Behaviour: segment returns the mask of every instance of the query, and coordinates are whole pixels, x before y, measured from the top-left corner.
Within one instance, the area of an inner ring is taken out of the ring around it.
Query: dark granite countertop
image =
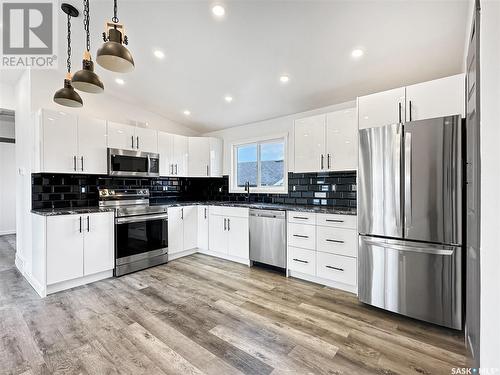
[[[190,202],[175,202],[160,204],[155,204],[155,206],[176,207],[194,205],[206,205],[232,207],[239,207],[255,209],[264,209],[273,210],[292,211],[309,212],[327,214],[356,215],[357,211],[356,208],[340,207],[316,206],[294,205],[262,203],[232,202],[209,201],[207,202],[194,201]],[[73,214],[86,214],[100,212],[107,212],[114,211],[114,208],[88,207],[90,208],[70,208],[48,209],[32,209],[32,213],[44,216],[68,215]]]
[[[102,212],[114,212],[114,208],[89,207],[87,208],[66,208],[44,209],[35,209],[31,210],[32,213],[43,216],[51,216],[79,214],[88,214]]]

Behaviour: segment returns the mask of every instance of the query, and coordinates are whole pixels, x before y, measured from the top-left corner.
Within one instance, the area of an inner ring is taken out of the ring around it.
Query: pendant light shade
[[[106,30],[103,34],[105,43],[103,45],[97,52],[96,61],[101,67],[114,72],[124,73],[131,72],[135,66],[134,60],[129,50],[124,46],[128,44],[128,39],[124,32],[123,25],[118,23],[119,21],[117,15],[117,1],[114,0],[114,15],[111,22],[107,22]]]
[[[71,84],[71,75],[68,75],[64,81],[64,87],[58,90],[54,95],[53,101],[58,104],[69,107],[83,107],[83,101],[78,93],[76,92]]]
[[[78,10],[69,4],[63,3],[61,6],[62,10],[67,14],[67,73],[64,82],[64,87],[58,90],[54,95],[53,99],[55,103],[65,106],[70,107],[83,107],[83,101],[78,93],[74,89],[71,83],[71,17],[77,17],[79,13]]]
[[[89,29],[90,19],[89,0],[84,0],[84,28],[86,35],[86,49],[84,53],[82,64],[82,69],[74,74],[72,80],[72,85],[78,90],[90,93],[102,93],[104,89],[104,86],[98,75],[94,71],[94,66],[90,52],[90,33]]]
[[[90,53],[89,56],[86,60],[85,56],[82,63],[82,69],[77,72],[73,75],[72,81],[72,85],[78,90],[90,93],[102,93],[104,89],[104,86],[98,75],[94,71],[94,63],[90,60]]]

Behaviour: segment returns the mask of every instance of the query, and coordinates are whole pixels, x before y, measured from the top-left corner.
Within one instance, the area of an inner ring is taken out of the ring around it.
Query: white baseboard
[[[61,282],[47,286],[46,295],[58,292],[64,290],[87,284],[108,278],[113,276],[113,270],[109,270],[91,275],[90,275],[79,278]]]
[[[356,295],[358,294],[357,286],[342,283],[333,281],[315,276],[306,274],[292,270],[288,270],[288,274],[289,276],[301,279],[315,283],[327,286],[333,288],[343,290],[352,293]]]
[[[198,249],[198,252],[207,255],[223,259],[250,266],[250,260],[248,259],[237,257],[231,256],[227,254],[212,251],[205,249]]]
[[[16,233],[15,229],[11,229],[13,230],[1,230],[0,232],[0,236],[5,235],[9,235],[14,234]]]
[[[46,297],[46,288],[44,288],[42,284],[40,284],[37,280],[33,278],[31,274],[25,273],[23,275],[25,278],[36,292],[37,292],[38,295],[43,298]]]
[[[171,254],[170,252],[168,255],[168,261],[170,261],[183,257],[196,253],[199,250],[196,248],[194,249],[187,250],[180,252]]]
[[[24,275],[24,259],[20,256],[18,252],[16,252],[15,257],[15,265],[17,269],[18,269],[20,273]]]

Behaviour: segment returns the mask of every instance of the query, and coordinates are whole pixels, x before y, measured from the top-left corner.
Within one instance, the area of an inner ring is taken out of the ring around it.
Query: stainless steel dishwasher
[[[249,209],[250,252],[250,261],[257,262],[282,268],[286,268],[286,211],[258,209]]]

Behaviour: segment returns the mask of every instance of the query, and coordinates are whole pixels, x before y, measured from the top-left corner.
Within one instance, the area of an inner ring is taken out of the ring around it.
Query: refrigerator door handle
[[[411,227],[412,221],[412,163],[412,137],[410,132],[406,132],[405,137],[404,172],[404,180],[405,188],[404,192],[405,208],[405,228],[408,229]]]

